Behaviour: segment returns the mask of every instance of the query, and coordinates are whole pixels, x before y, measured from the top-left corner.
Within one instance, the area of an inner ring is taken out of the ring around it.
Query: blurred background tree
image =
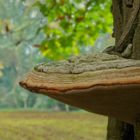
[[[36,95],[28,92],[18,86],[18,82],[21,77],[35,65],[43,61],[49,61],[61,59],[66,58],[72,55],[77,55],[80,53],[87,53],[97,51],[101,51],[107,46],[114,43],[114,41],[111,37],[112,25],[112,16],[110,11],[111,1],[109,0],[65,0],[1,0],[0,3],[0,90],[0,108],[26,108],[42,109],[53,110],[73,110],[74,108],[68,106],[42,95]]]

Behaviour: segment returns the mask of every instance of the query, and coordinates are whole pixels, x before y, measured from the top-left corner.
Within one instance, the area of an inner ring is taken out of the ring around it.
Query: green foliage
[[[110,11],[111,1],[109,0],[99,0],[101,1],[95,0],[44,0],[43,2],[41,1],[37,1],[36,5],[38,5],[43,15],[47,18],[47,22],[43,29],[46,35],[46,39],[43,41],[42,45],[41,50],[45,56],[55,59],[61,59],[72,54],[78,54],[79,52],[79,47],[83,46],[87,47],[92,46],[94,46],[95,41],[99,35],[100,34],[107,33],[107,32],[111,33],[112,29],[111,27],[112,25],[112,16]]]

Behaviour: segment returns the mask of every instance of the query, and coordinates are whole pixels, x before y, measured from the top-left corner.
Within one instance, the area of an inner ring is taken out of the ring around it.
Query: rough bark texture
[[[123,139],[128,140],[133,140],[134,138],[134,130],[132,126],[127,124],[128,123],[125,123],[114,118],[109,118],[108,129],[107,127],[108,131],[107,138],[109,140],[125,140]]]
[[[113,4],[113,8],[114,26],[114,36],[116,40],[116,46],[114,47],[121,47],[117,45],[120,40],[120,37],[123,33],[126,26],[129,21],[130,18],[132,18],[131,13],[133,14],[135,9],[138,8],[138,13],[134,14],[136,17],[136,19],[132,22],[133,26],[130,32],[127,37],[126,44],[122,46],[125,48],[130,42],[133,46],[133,53],[131,57],[134,59],[140,59],[140,11],[140,4],[139,4],[135,6],[134,3],[136,0],[112,0]],[[113,118],[109,118],[108,127],[108,134],[107,139],[110,140],[134,140],[134,127],[131,125],[120,121]],[[136,139],[139,140],[140,138],[140,126],[138,122],[137,122],[135,126]],[[139,2],[139,0],[137,0],[138,4]],[[121,49],[117,49],[115,50],[119,50]],[[132,135],[129,135],[130,134]]]
[[[133,53],[132,58],[134,59],[136,59],[140,60],[140,11],[138,17],[137,21],[137,25],[134,36],[133,41],[133,47],[134,45],[133,49]]]
[[[133,51],[133,58],[139,60],[140,60],[140,13],[139,11],[138,21],[137,19],[138,24],[137,28],[136,28],[133,40],[133,46],[134,44]],[[134,126],[135,128],[135,132],[136,140],[140,140],[140,117],[139,117]]]
[[[138,120],[140,119],[136,120],[134,127],[136,140],[139,140],[140,138],[140,120]]]
[[[114,69],[121,69],[129,67],[139,67],[140,65],[140,61],[138,60],[127,59],[120,57],[116,55],[111,55],[104,53],[100,53],[96,54],[88,54],[72,57],[67,60],[64,60],[60,61],[41,64],[36,66],[35,69],[35,70],[39,72],[50,73],[55,73],[72,74],[77,74],[86,72],[91,71],[105,70]],[[79,76],[77,75],[76,75],[77,77]],[[95,78],[96,77],[92,78],[95,79]]]

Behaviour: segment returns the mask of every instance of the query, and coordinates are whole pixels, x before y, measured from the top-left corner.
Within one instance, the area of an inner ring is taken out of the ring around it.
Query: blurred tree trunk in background
[[[132,18],[131,12],[132,13],[134,13],[134,11],[136,8],[134,4],[135,0],[112,0],[113,4],[112,10],[114,21],[114,31],[113,36],[114,36],[116,40],[115,45],[116,48],[122,34],[126,28],[125,28],[130,18]],[[108,129],[107,140],[134,140],[136,135],[136,140],[139,140],[140,138],[140,126],[139,122],[136,123],[135,128],[135,133],[134,130],[134,126],[118,120],[113,118],[109,118],[108,123]],[[137,15],[135,21],[133,22],[133,26],[134,26],[130,33],[127,43],[128,43],[127,45],[131,43],[133,45],[133,49],[131,58],[134,59],[140,59],[140,12],[137,12]],[[128,46],[123,46],[126,47]]]

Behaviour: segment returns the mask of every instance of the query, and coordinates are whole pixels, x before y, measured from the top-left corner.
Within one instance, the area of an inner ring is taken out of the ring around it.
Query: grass
[[[37,112],[0,112],[0,140],[105,140],[106,138],[106,134],[107,118],[93,114],[89,113],[81,112],[75,113],[77,112],[71,113],[67,113],[61,112],[57,113]]]

